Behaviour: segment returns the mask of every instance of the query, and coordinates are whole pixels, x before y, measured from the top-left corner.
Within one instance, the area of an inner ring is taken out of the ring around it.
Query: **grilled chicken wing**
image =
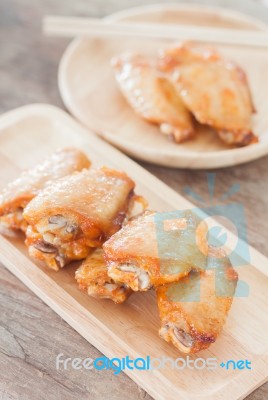
[[[129,297],[132,292],[126,285],[114,282],[108,275],[107,271],[107,267],[104,261],[103,256],[103,249],[97,249],[90,255],[86,259],[78,269],[75,274],[75,277],[78,283],[80,288],[87,291],[88,295],[97,298],[106,299],[110,299],[117,303],[122,303]]]
[[[161,52],[159,65],[162,71],[170,73],[175,83],[185,105],[193,114],[200,123],[209,125],[216,129],[221,139],[228,144],[242,145],[247,145],[258,141],[256,136],[252,133],[252,116],[254,109],[246,75],[244,71],[236,65],[223,59],[215,50],[191,43],[185,43]]]
[[[189,112],[184,105],[177,90],[175,85],[151,63],[144,56],[137,54],[123,54],[111,60],[115,71],[116,79],[121,90],[126,99],[133,109],[146,120],[159,125],[162,133],[172,136],[177,143],[181,142],[193,136],[194,130],[192,118]]]
[[[194,353],[207,348],[216,340],[222,329],[226,319],[227,314],[231,306],[236,287],[238,277],[229,260],[226,256],[219,256],[210,258],[207,269],[201,272],[193,271],[186,277],[176,283],[156,288],[161,322],[161,327],[159,333],[162,338],[168,342],[172,342],[175,347],[180,351],[184,353]]]
[[[54,153],[37,166],[22,173],[19,178],[7,185],[7,186],[0,195],[0,226],[3,230],[3,233],[9,233],[7,231],[26,230],[27,224],[23,217],[23,210],[26,206],[39,192],[53,181],[70,174],[76,171],[80,171],[85,168],[89,168],[91,163],[90,162],[84,153],[74,148],[65,148]]]
[[[152,286],[156,286],[172,282],[177,281],[189,273],[191,269],[195,267],[199,269],[205,268],[207,264],[207,225],[198,217],[190,211],[184,211],[180,213],[180,218],[175,219],[173,214],[146,212],[139,217],[129,222],[119,231],[110,238],[103,246],[105,259],[108,266],[108,275],[116,282],[121,282],[127,285],[134,291],[144,291],[149,290]],[[162,217],[169,218],[163,221]]]
[[[29,225],[26,232],[26,245],[28,246],[30,255],[45,262],[50,268],[57,270],[73,260],[79,260],[87,257],[92,247],[99,247],[108,238],[120,228],[127,212],[129,202],[132,196],[135,184],[126,174],[106,168],[84,170],[56,181],[36,196],[25,208],[23,216]]]

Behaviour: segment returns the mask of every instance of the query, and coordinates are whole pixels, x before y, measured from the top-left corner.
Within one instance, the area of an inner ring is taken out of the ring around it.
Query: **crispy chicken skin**
[[[73,260],[79,260],[87,257],[92,247],[98,247],[120,228],[127,212],[129,202],[132,196],[135,184],[125,173],[103,167],[98,169],[84,170],[56,181],[36,196],[26,207],[23,215],[29,226],[26,232],[26,245],[28,246],[30,255],[45,262],[50,268],[57,270]]]
[[[75,274],[76,279],[80,289],[87,291],[88,295],[97,298],[105,299],[109,299],[117,303],[121,303],[125,301],[131,295],[132,291],[126,285],[114,282],[108,275],[107,271],[107,267],[104,261],[103,256],[103,249],[97,249],[84,260],[82,264],[78,269]]]
[[[21,230],[25,231],[27,227],[27,224],[22,215],[25,207],[39,192],[39,191],[47,186],[53,181],[70,174],[76,171],[80,171],[85,168],[89,168],[91,163],[83,152],[74,148],[66,148],[57,151],[51,155],[38,165],[22,173],[19,178],[7,185],[0,195],[0,225],[4,233],[8,233],[8,230],[12,231]]]
[[[222,258],[211,258],[207,269],[202,272],[193,271],[179,282],[156,288],[158,305],[161,320],[160,337],[166,341],[171,343],[180,351],[184,353],[194,353],[207,348],[216,340],[222,329],[233,300],[238,277],[228,258],[226,256]]]
[[[244,146],[259,141],[252,131],[252,116],[254,109],[246,75],[244,71],[236,65],[224,59],[213,49],[192,43],[183,43],[160,52],[159,66],[162,71],[169,73],[178,90],[185,105],[194,115],[199,122],[215,128],[221,139],[228,144]]]
[[[116,282],[121,282],[127,285],[134,291],[144,291],[148,290],[153,286],[157,286],[176,281],[188,274],[193,267],[202,269],[206,267],[207,263],[207,243],[206,239],[207,231],[207,225],[190,211],[183,212],[183,218],[176,220],[158,221],[158,216],[161,217],[162,213],[155,213],[147,211],[139,217],[129,222],[103,245],[104,255],[108,268],[108,275]]]
[[[157,69],[158,68],[143,55],[126,53],[115,57],[112,61],[117,82],[122,93],[128,102],[135,111],[146,120],[152,123],[159,125],[162,133],[171,136],[178,143],[190,138],[194,135],[194,130],[192,118],[189,112],[184,105],[176,88],[171,80]]]

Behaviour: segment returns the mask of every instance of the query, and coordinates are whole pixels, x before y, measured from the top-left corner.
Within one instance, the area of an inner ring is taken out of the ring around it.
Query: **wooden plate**
[[[220,48],[222,53],[242,66],[248,74],[254,100],[258,113],[254,119],[254,131],[260,136],[260,143],[248,147],[232,149],[221,142],[217,135],[207,128],[201,130],[196,139],[179,145],[172,142],[166,137],[160,133],[159,128],[144,121],[134,113],[118,90],[110,64],[111,57],[123,51],[130,50],[153,54],[166,42],[119,38],[113,39],[100,39],[78,38],[71,43],[64,54],[60,63],[58,80],[60,92],[66,106],[69,110],[78,120],[101,136],[106,140],[133,157],[166,166],[189,168],[213,168],[234,165],[254,160],[268,153],[268,124],[266,106],[268,99],[268,55],[267,50],[225,46]],[[268,28],[264,23],[238,13],[215,8],[175,5],[161,5],[157,6],[148,6],[122,12],[110,16],[107,20],[138,21],[146,21],[170,23],[177,23],[237,28],[262,29]]]
[[[57,273],[37,265],[28,256],[22,239],[10,240],[0,236],[0,260],[37,295],[84,337],[108,357],[123,357],[127,355],[133,358],[150,356],[158,358],[163,356],[175,359],[182,356],[175,348],[161,340],[158,336],[159,319],[153,291],[133,295],[126,304],[116,305],[107,300],[97,301],[79,290],[74,280],[75,265],[70,265]],[[165,369],[152,371],[124,370],[128,375],[156,399],[167,400],[202,400],[234,400],[241,399],[267,380],[268,364],[267,350],[268,346],[267,336],[268,326],[267,317],[268,305],[267,288],[268,282],[267,259],[251,247],[252,266],[248,265],[239,269],[240,278],[250,286],[249,298],[235,298],[228,320],[223,332],[215,344],[195,357],[217,357],[218,363],[231,359],[235,360],[248,359],[252,364],[252,370],[226,370],[219,367],[215,371],[186,369],[182,370],[171,369],[168,365]],[[96,165],[106,165],[126,171],[137,183],[137,192],[149,199],[150,207],[161,211],[194,207],[189,202],[127,157],[81,126],[63,111],[49,105],[31,105],[8,113],[0,118],[0,187],[15,178],[22,169],[29,167],[60,146],[74,145],[83,149]]]

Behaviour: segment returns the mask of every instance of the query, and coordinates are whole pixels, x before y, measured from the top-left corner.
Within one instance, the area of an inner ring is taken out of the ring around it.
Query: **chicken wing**
[[[177,281],[189,273],[191,269],[195,267],[199,269],[205,268],[207,264],[207,225],[197,216],[190,211],[182,211],[176,220],[174,214],[147,212],[124,225],[122,229],[115,234],[103,245],[104,253],[104,257],[108,266],[108,275],[116,282],[121,282],[127,284],[133,291],[144,291],[149,290],[152,286],[156,286],[171,282]],[[170,219],[161,220],[166,217]]]
[[[175,141],[179,143],[193,136],[194,130],[192,118],[189,112],[184,105],[176,88],[172,81],[162,73],[144,56],[137,54],[122,54],[112,60],[116,78],[122,93],[128,102],[136,112],[146,120],[152,123],[158,124],[162,133],[173,137]]]
[[[259,141],[252,131],[252,116],[254,108],[245,72],[238,66],[222,58],[215,50],[192,43],[184,43],[161,52],[160,57],[159,66],[162,71],[171,74],[173,82],[175,83],[185,105],[194,115],[199,122],[215,128],[221,139],[228,144],[232,144],[244,146]]]
[[[178,282],[156,288],[157,298],[161,322],[161,327],[159,333],[162,338],[168,342],[172,342],[175,347],[180,351],[184,353],[194,353],[207,348],[214,342],[222,330],[228,312],[231,306],[236,287],[238,277],[229,260],[226,256],[219,256],[210,258],[207,269],[201,272],[193,271],[186,277]]]
[[[50,268],[57,270],[73,260],[79,260],[87,257],[92,247],[100,247],[102,243],[120,228],[127,213],[129,201],[133,195],[135,183],[124,173],[106,168],[84,170],[56,181],[38,194],[25,208],[23,215],[29,225],[26,232],[26,245],[28,246],[30,255],[45,262]]]
[[[8,231],[13,231],[20,230],[25,231],[27,227],[27,223],[23,217],[23,210],[26,206],[39,192],[53,181],[70,174],[76,171],[80,171],[84,168],[89,168],[91,163],[90,162],[84,153],[74,148],[65,148],[54,153],[35,167],[23,172],[18,179],[8,184],[7,186],[0,195],[0,226],[2,229],[3,233],[11,233]]]
[[[88,295],[98,298],[105,299],[110,299],[117,303],[121,303],[125,301],[130,296],[132,292],[130,288],[123,284],[115,283],[108,275],[107,271],[107,267],[104,261],[103,256],[103,249],[97,249],[90,255],[86,259],[78,269],[75,274],[75,277],[79,285],[80,289],[87,291]]]

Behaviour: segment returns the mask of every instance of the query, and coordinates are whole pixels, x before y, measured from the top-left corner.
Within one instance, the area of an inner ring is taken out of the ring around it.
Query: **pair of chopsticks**
[[[238,45],[261,47],[268,47],[268,31],[252,31],[235,29],[219,28],[213,28],[185,25],[172,24],[140,23],[110,22],[100,19],[83,18],[73,17],[68,17],[46,16],[43,22],[43,30],[46,35],[62,37],[87,36],[94,37],[134,37],[139,38],[162,39],[193,40],[203,42]]]

